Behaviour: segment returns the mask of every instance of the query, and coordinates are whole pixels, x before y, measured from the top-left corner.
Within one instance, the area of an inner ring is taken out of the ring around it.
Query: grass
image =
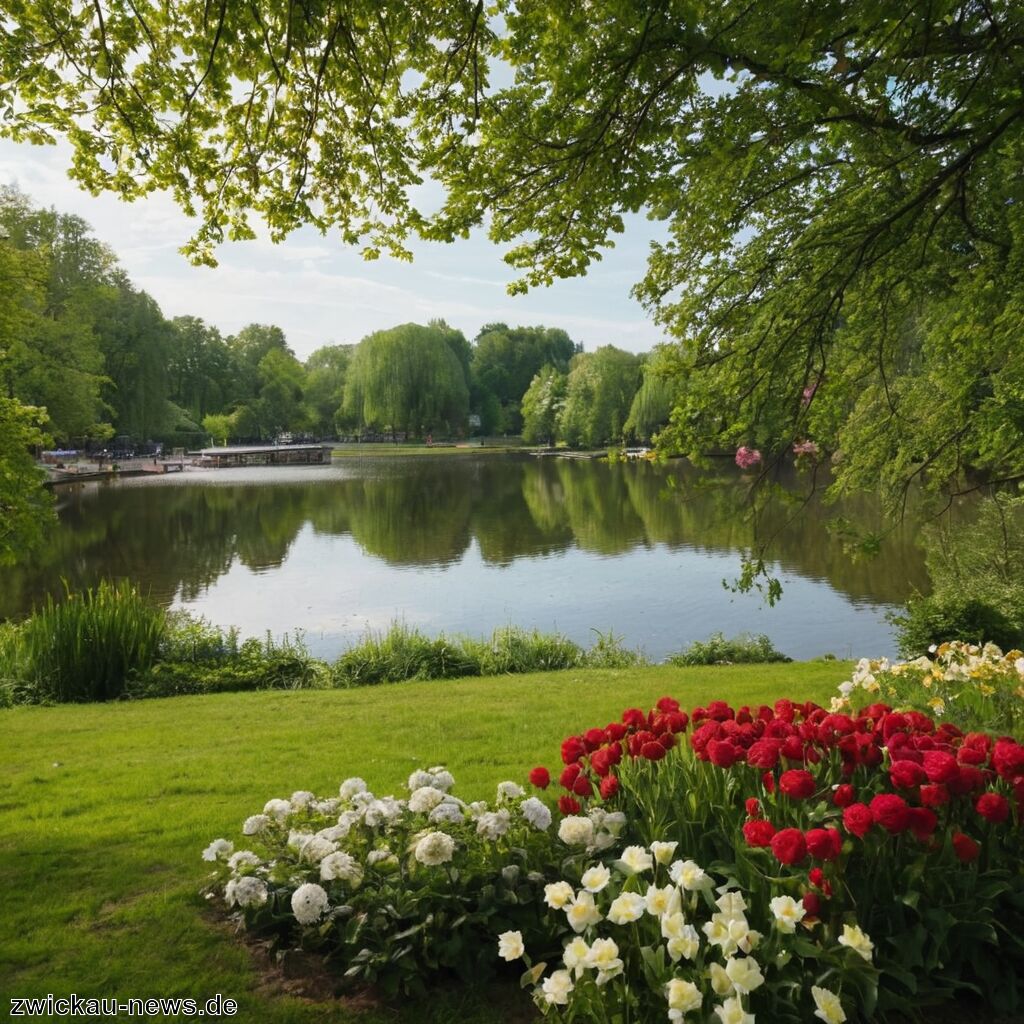
[[[466,799],[493,798],[494,784],[504,778],[522,779],[534,763],[554,764],[564,734],[614,719],[629,705],[647,706],[667,692],[688,707],[716,697],[755,704],[786,696],[825,701],[851,669],[846,663],[816,663],[688,669],[665,666],[402,684],[361,689],[230,694],[96,705],[16,708],[0,712],[4,767],[0,780],[0,997],[45,995],[126,997],[227,995],[240,1001],[239,1020],[284,1024],[330,1021],[342,1024],[496,1024],[516,1014],[519,996],[449,986],[427,1002],[387,1007],[309,1001],[264,984],[251,954],[205,906],[200,893],[208,869],[198,853],[214,837],[240,838],[239,823],[272,796],[287,796],[300,787],[328,796],[346,775],[361,774],[377,793],[397,792],[412,769],[443,762],[455,773],[458,794]]]

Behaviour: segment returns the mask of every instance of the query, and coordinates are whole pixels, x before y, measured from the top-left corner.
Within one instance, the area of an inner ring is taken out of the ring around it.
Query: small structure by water
[[[245,446],[204,448],[200,452],[201,464],[219,468],[268,465],[305,465],[331,463],[331,446],[318,444],[296,445]]]

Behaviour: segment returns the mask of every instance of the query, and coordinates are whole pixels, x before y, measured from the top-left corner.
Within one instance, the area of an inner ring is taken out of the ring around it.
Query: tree
[[[440,429],[455,430],[464,425],[468,409],[468,391],[461,363],[449,343],[444,329],[406,324],[369,335],[356,348],[346,379],[344,405],[345,413],[361,426],[394,431],[401,430],[417,435]]]
[[[194,421],[200,422],[208,413],[218,411],[224,406],[228,390],[233,387],[231,353],[217,329],[195,316],[180,316],[172,321],[173,334],[170,347],[169,370],[171,399],[187,411]]]
[[[48,492],[41,486],[43,475],[34,462],[30,449],[46,444],[48,439],[42,428],[46,420],[46,411],[22,404],[16,400],[0,396],[0,565],[9,564],[39,543],[46,524],[53,519],[53,504]]]
[[[558,422],[560,436],[570,444],[594,447],[613,441],[621,441],[632,401],[639,385],[640,369],[639,357],[611,346],[604,346],[591,353],[577,355],[573,359],[567,381],[565,404]]]
[[[288,349],[274,346],[268,349],[257,365],[259,388],[258,396],[253,408],[263,434],[272,437],[284,431],[301,427],[302,404],[305,381],[305,372],[302,365]]]
[[[231,415],[219,414],[209,414],[202,419],[202,428],[210,435],[214,442],[226,446],[229,440],[235,434],[235,423]]]
[[[345,378],[355,345],[332,345],[322,347],[311,354],[305,362],[306,378],[304,400],[306,421],[314,433],[322,437],[333,435],[338,430],[338,419],[343,404]]]
[[[633,399],[624,428],[625,434],[643,441],[650,441],[658,431],[667,425],[673,406],[678,385],[669,380],[662,369],[660,353],[657,349],[654,354],[643,363],[641,384]]]
[[[955,492],[1024,476],[1024,355],[1018,332],[1024,309],[1024,112],[1019,91],[1024,61],[1024,5],[1008,2],[877,0],[731,0],[654,4],[612,0],[602,4],[499,3],[383,4],[360,8],[274,3],[205,5],[107,0],[73,18],[48,5],[18,5],[0,42],[0,78],[8,84],[0,131],[21,139],[64,133],[77,148],[73,171],[89,187],[114,189],[129,198],[166,186],[202,220],[191,254],[209,261],[220,238],[250,236],[249,213],[260,211],[276,237],[304,223],[338,228],[346,242],[403,254],[408,231],[450,239],[486,221],[492,239],[514,245],[507,259],[524,272],[523,287],[583,272],[623,228],[623,215],[643,209],[668,223],[668,240],[655,248],[637,293],[676,339],[676,374],[688,384],[664,442],[698,457],[710,448],[755,443],[775,459],[808,437],[841,453],[837,489],[882,485],[896,511],[914,480]],[[427,174],[447,188],[446,202],[436,214],[413,208],[414,185]],[[511,71],[510,85],[488,92],[488,62],[499,57]]]
[[[523,438],[527,443],[537,443],[544,442],[550,445],[554,444],[558,422],[566,401],[567,377],[552,367],[546,366],[535,375],[522,400]]]

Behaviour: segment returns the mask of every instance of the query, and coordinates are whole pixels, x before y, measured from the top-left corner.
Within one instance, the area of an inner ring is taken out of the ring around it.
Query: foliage
[[[463,426],[468,410],[468,384],[461,362],[449,343],[447,331],[440,328],[408,324],[369,335],[357,346],[346,375],[344,407],[346,415],[361,426],[404,431],[420,436],[427,431],[444,429],[457,430]]]
[[[588,856],[566,874],[566,891],[548,899],[552,931],[562,935],[564,971],[549,974],[535,996],[547,1014],[561,1020],[655,1020],[668,1009],[677,1021],[692,1011],[740,1022],[746,1012],[775,1021],[875,1019],[875,1014],[912,1015],[963,990],[979,992],[996,1011],[1013,1013],[1023,994],[1013,980],[1023,962],[1024,884],[1018,871],[1024,810],[1024,749],[1014,741],[936,724],[923,713],[895,713],[881,702],[847,715],[784,699],[757,709],[714,700],[687,713],[667,696],[648,712],[630,707],[618,721],[565,738],[561,746],[560,809],[567,815],[625,812],[625,848],[612,865],[573,823]],[[536,986],[549,966],[540,963],[523,977]],[[588,899],[597,904],[593,913],[575,913]],[[583,870],[602,861],[615,871]],[[834,1007],[831,1015],[815,1012],[825,1002]]]
[[[654,356],[643,364],[641,384],[632,401],[624,429],[626,435],[642,441],[652,440],[657,432],[668,424],[673,406],[677,384],[669,381],[660,371],[661,361],[660,349],[656,349]]]
[[[574,357],[568,377],[565,404],[558,422],[559,436],[571,444],[594,448],[621,439],[633,399],[639,385],[640,359],[636,356],[609,345]]]
[[[554,444],[560,417],[565,405],[567,388],[567,376],[550,366],[545,366],[533,378],[521,401],[522,433],[524,441],[529,444],[545,443],[550,446]]]
[[[31,449],[44,444],[48,440],[42,429],[46,411],[20,404],[16,399],[0,397],[0,566],[7,565],[39,545],[45,526],[54,518],[51,497],[41,486],[43,475],[32,460]]]
[[[839,685],[840,696],[833,700],[833,710],[844,710],[864,692],[901,709],[913,709],[948,719],[965,728],[987,730],[1024,737],[1024,657],[1018,648],[1005,653],[995,644],[980,645],[951,640],[931,648],[929,654],[908,662],[894,664],[885,659],[875,661],[863,659],[858,663],[850,680]]]
[[[728,640],[721,632],[712,634],[706,641],[695,641],[683,650],[666,658],[668,663],[683,666],[768,663],[775,662],[790,662],[790,658],[775,649],[769,637],[763,634],[752,636],[746,633]]]
[[[947,639],[979,644],[990,641],[1006,649],[1024,646],[1024,624],[1021,620],[1011,621],[1001,609],[963,594],[945,590],[939,594],[915,597],[908,601],[905,610],[891,615],[891,620],[896,627],[898,648],[902,656],[910,658],[920,656],[931,648]]]
[[[50,597],[28,620],[15,627],[0,650],[0,678],[11,680],[32,700],[64,702],[103,701],[121,698],[132,676],[149,668],[157,660],[166,628],[165,613],[142,597],[136,588],[125,581],[103,582],[81,594],[68,593],[61,602]]]

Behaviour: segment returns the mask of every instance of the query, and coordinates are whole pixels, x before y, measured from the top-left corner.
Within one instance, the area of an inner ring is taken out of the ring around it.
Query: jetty
[[[193,465],[215,468],[227,468],[247,466],[309,465],[331,463],[331,445],[319,444],[289,444],[285,445],[219,447],[200,449]]]

